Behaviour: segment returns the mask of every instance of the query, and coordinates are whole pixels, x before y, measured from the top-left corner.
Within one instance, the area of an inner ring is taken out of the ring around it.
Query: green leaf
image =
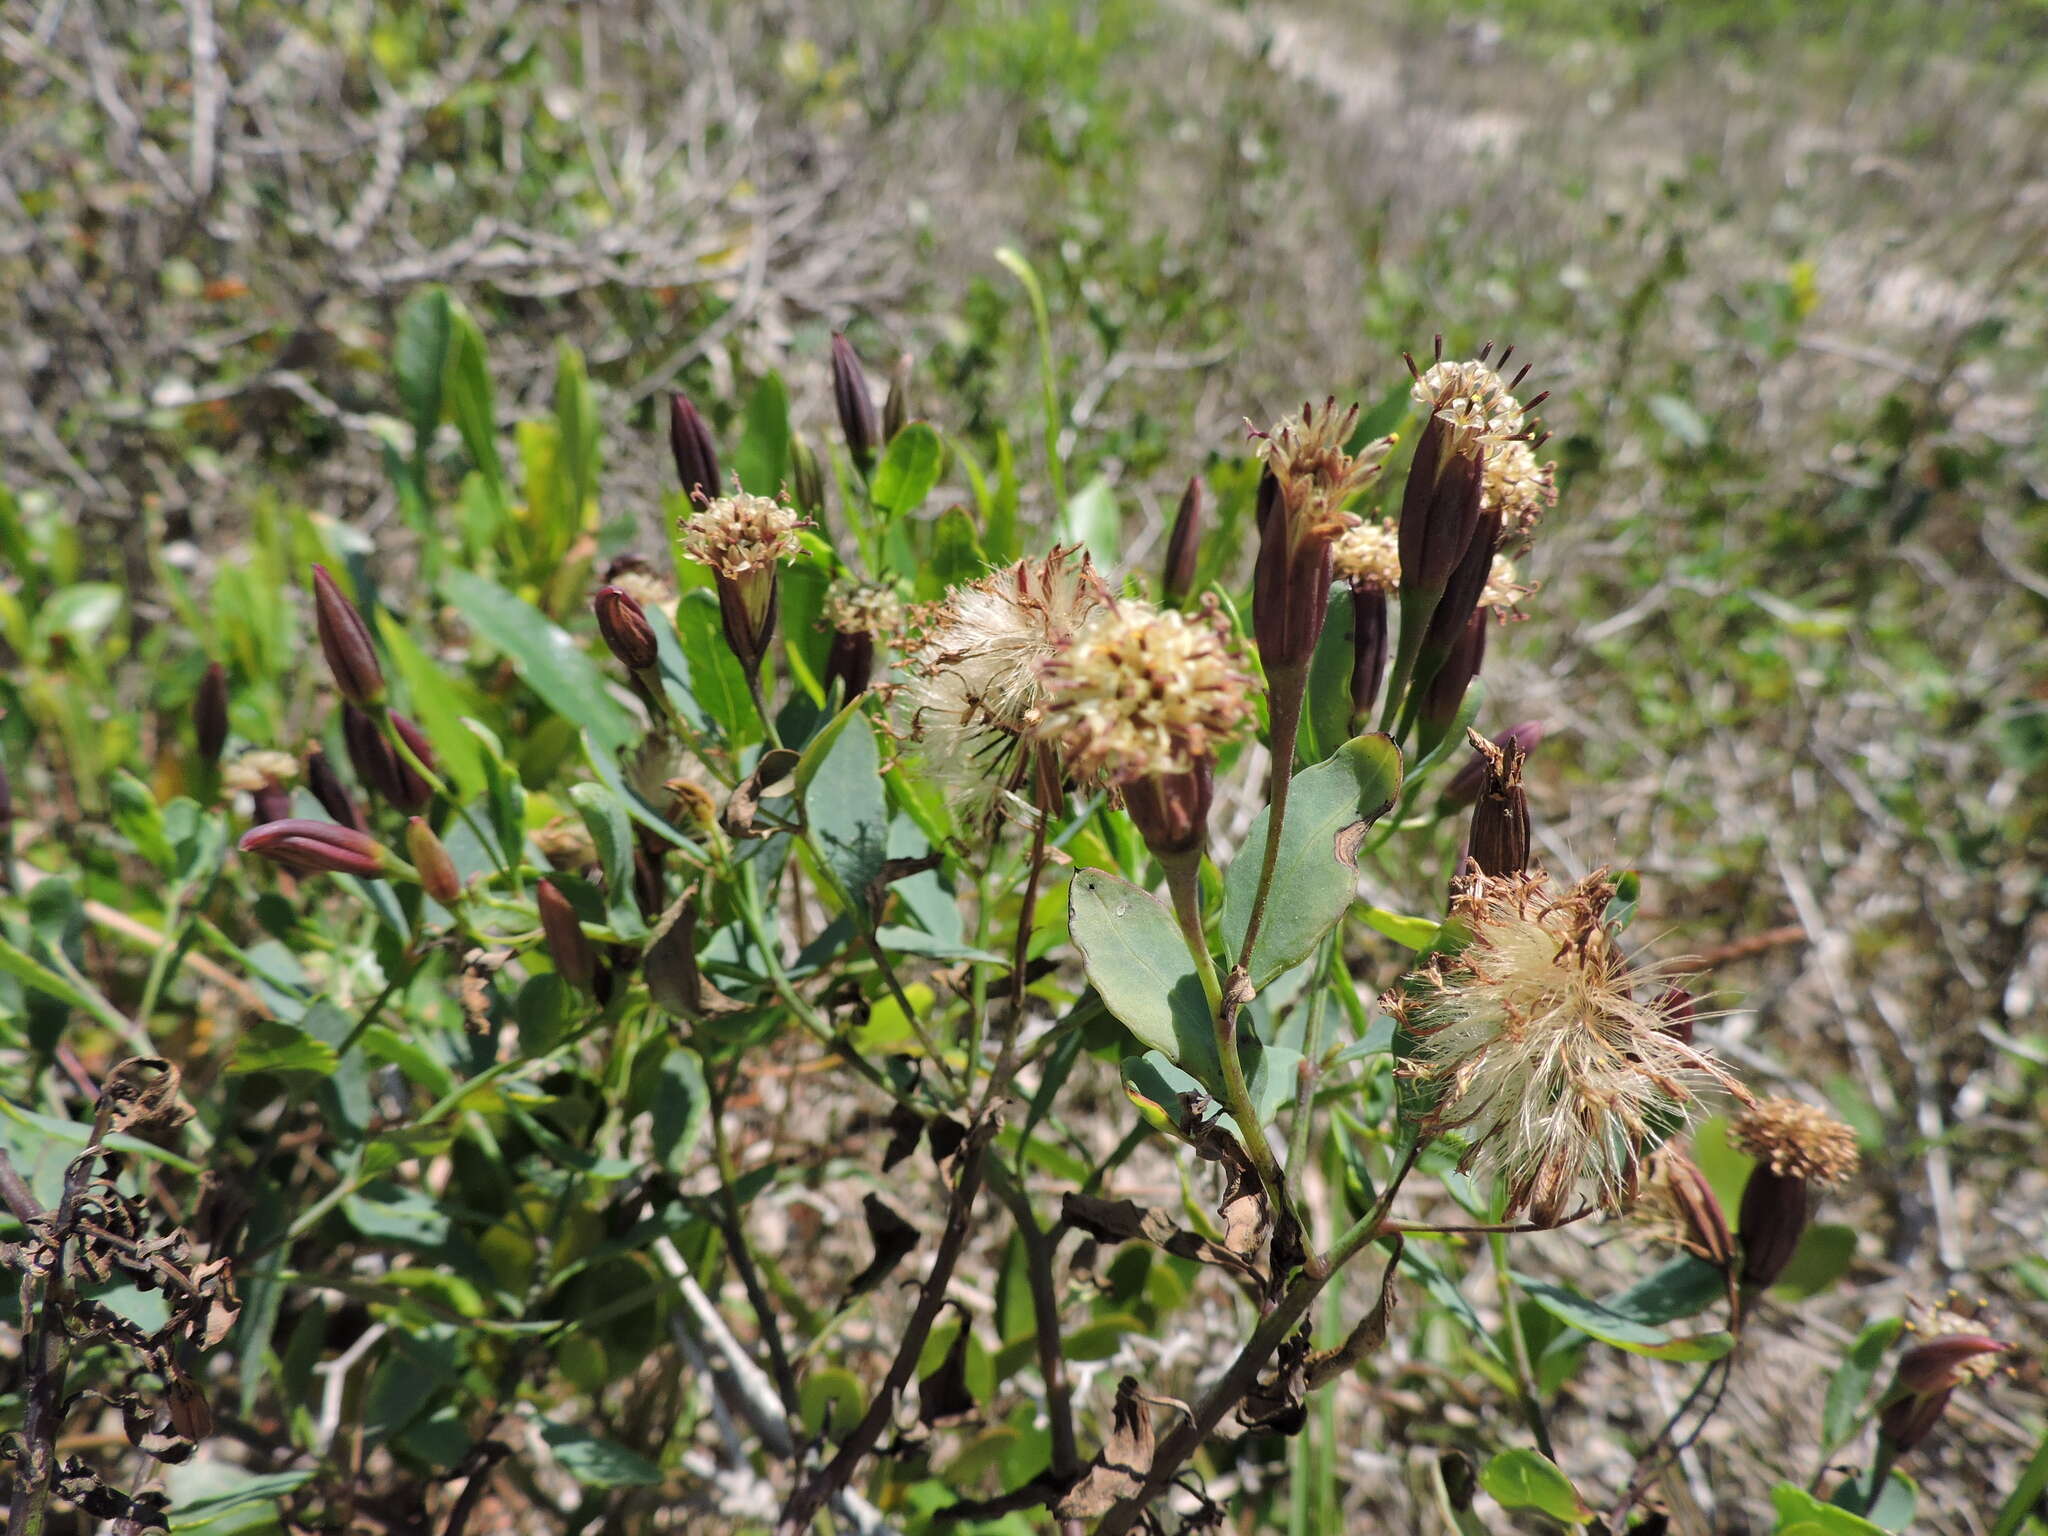
[[[1533,1509],[1569,1525],[1582,1525],[1593,1519],[1593,1511],[1583,1503],[1569,1479],[1550,1461],[1533,1450],[1515,1449],[1496,1454],[1480,1471],[1480,1482],[1485,1491],[1506,1509]]]
[[[414,464],[423,461],[441,417],[444,383],[453,330],[450,300],[445,290],[434,286],[413,294],[399,310],[393,353],[393,366],[397,391],[415,435]]]
[[[1410,949],[1426,951],[1432,947],[1442,926],[1438,920],[1395,913],[1386,909],[1373,906],[1367,908],[1363,915],[1365,923],[1379,933]]]
[[[315,1037],[297,1025],[278,1019],[263,1020],[240,1033],[228,1070],[232,1074],[305,1072],[324,1077],[332,1075],[339,1064],[335,1046]]]
[[[170,1477],[176,1499],[168,1528],[176,1536],[191,1533],[238,1532],[251,1529],[266,1531],[277,1529],[278,1499],[299,1489],[315,1475],[311,1469],[258,1475],[247,1474],[218,1461],[210,1460],[174,1469]],[[195,1496],[188,1490],[197,1474],[205,1477],[208,1491]]]
[[[653,1149],[657,1160],[668,1170],[679,1175],[687,1171],[690,1158],[702,1131],[710,1098],[700,1058],[695,1051],[679,1046],[668,1051],[662,1062],[653,1100],[650,1121]]]
[[[1845,1274],[1856,1255],[1857,1231],[1844,1224],[1812,1223],[1804,1230],[1791,1259],[1771,1290],[1772,1297],[1787,1301],[1803,1300],[1830,1287]]]
[[[856,702],[827,728],[833,737],[804,776],[803,765],[812,760],[809,751],[799,763],[798,773],[805,820],[825,862],[860,911],[858,920],[866,926],[868,894],[886,864],[887,802],[873,730]]]
[[[1111,565],[1118,559],[1121,543],[1121,517],[1108,479],[1096,475],[1075,494],[1062,511],[1058,526],[1058,539],[1061,543],[1081,545],[1093,555],[1098,564]]]
[[[1108,1009],[1135,1037],[1193,1075],[1214,1093],[1220,1082],[1220,1061],[1216,1051],[1213,1019],[1203,986],[1175,919],[1160,902],[1142,890],[1104,871],[1083,868],[1075,873],[1069,885],[1069,927],[1089,978]]]
[[[94,1003],[65,977],[46,967],[4,939],[0,937],[0,971],[13,976],[26,985],[71,1007],[93,1012]]]
[[[1352,736],[1351,677],[1354,659],[1355,600],[1349,586],[1342,586],[1330,595],[1325,627],[1312,656],[1300,734],[1299,755],[1309,763],[1321,762]]]
[[[452,569],[443,574],[442,590],[483,639],[515,661],[522,678],[555,712],[591,734],[600,744],[615,750],[636,741],[640,731],[631,716],[612,699],[605,675],[574,640],[533,606],[482,577],[466,570]]]
[[[1402,755],[1390,737],[1375,733],[1352,738],[1328,759],[1294,775],[1271,893],[1249,968],[1251,983],[1258,988],[1307,958],[1321,938],[1346,915],[1355,886],[1357,848],[1366,828],[1393,806],[1401,791]],[[1225,875],[1221,929],[1228,956],[1234,957],[1241,948],[1263,861],[1271,807],[1261,811]]]
[[[1611,1311],[1651,1327],[1698,1315],[1728,1296],[1725,1274],[1717,1267],[1691,1254],[1680,1255],[1634,1284],[1608,1298],[1601,1304]]]
[[[877,515],[886,522],[918,509],[937,482],[943,466],[944,448],[938,433],[926,422],[908,422],[891,443],[872,477],[870,495]]]
[[[580,1484],[593,1488],[659,1485],[664,1478],[660,1468],[634,1452],[576,1427],[544,1419],[540,1431],[562,1467]]]
[[[778,496],[789,473],[790,433],[787,389],[779,374],[771,371],[763,378],[746,404],[741,437],[732,457],[732,467],[746,492],[772,498]],[[710,494],[715,495],[726,488],[712,488]]]
[[[1725,1332],[1676,1339],[1663,1329],[1564,1287],[1528,1278],[1517,1273],[1514,1278],[1532,1300],[1557,1319],[1601,1341],[1631,1353],[1673,1361],[1702,1362],[1720,1358],[1732,1347],[1733,1339]]]
[[[463,307],[450,304],[451,336],[443,382],[443,398],[472,462],[482,476],[493,507],[502,509],[505,475],[497,444],[493,389],[488,370],[486,345],[476,322]]]
[[[114,824],[138,854],[166,876],[172,873],[176,860],[166,830],[162,814],[150,789],[131,773],[122,768],[113,775],[109,789]]]
[[[596,494],[600,440],[600,422],[593,403],[582,353],[565,340],[559,346],[554,401],[558,443],[558,471],[562,485],[562,514],[569,536],[582,527],[586,509]],[[562,538],[556,547],[565,549],[570,539]]]
[[[481,747],[462,717],[475,712],[463,697],[463,690],[423,652],[388,609],[380,609],[377,616],[385,647],[406,687],[413,718],[428,736],[441,760],[442,773],[465,797],[483,793],[488,785]]]
[[[635,939],[646,932],[634,892],[634,839],[627,809],[623,801],[603,784],[584,782],[572,786],[568,794],[591,836],[604,874],[607,903],[606,924],[623,939]]]
[[[688,671],[687,685],[692,700],[712,729],[737,745],[758,738],[760,731],[743,672],[725,639],[718,601],[710,591],[696,589],[684,593],[676,611],[677,640]]]
[[[1176,1136],[1182,1135],[1180,1126],[1184,1096],[1192,1093],[1208,1097],[1209,1089],[1175,1065],[1159,1050],[1148,1050],[1143,1056],[1125,1058],[1120,1064],[1120,1080],[1126,1096],[1144,1119],[1155,1129]]]
[[[1830,1380],[1822,1417],[1821,1438],[1824,1454],[1830,1454],[1850,1439],[1863,1418],[1865,1403],[1885,1355],[1903,1328],[1902,1317],[1881,1318],[1866,1325],[1844,1353],[1843,1359]]]
[[[979,542],[973,519],[965,507],[955,505],[942,513],[933,528],[930,566],[941,593],[952,587],[979,578],[987,568],[988,562]]]
[[[1822,1502],[1794,1484],[1782,1483],[1773,1488],[1771,1498],[1777,1517],[1776,1536],[1885,1536],[1883,1528],[1847,1511]]]
[[[1653,394],[1646,402],[1651,414],[1663,428],[1688,449],[1697,450],[1707,445],[1712,434],[1711,426],[1690,402],[1671,394]]]
[[[2017,1536],[2044,1493],[2048,1493],[2048,1434],[2044,1434],[2034,1455],[2018,1483],[2002,1506],[1991,1531],[1991,1536]]]
[[[1882,1488],[1872,1498],[1870,1484],[1877,1469],[1872,1467],[1844,1480],[1830,1495],[1830,1504],[1854,1513],[1889,1532],[1898,1533],[1905,1531],[1911,1522],[1917,1505],[1918,1485],[1906,1474],[1895,1469],[1888,1471]]]

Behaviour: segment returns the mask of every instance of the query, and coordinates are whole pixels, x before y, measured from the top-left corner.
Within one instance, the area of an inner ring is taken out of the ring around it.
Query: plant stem
[[[1162,856],[1162,862],[1176,921],[1203,988],[1212,1018],[1220,1018],[1223,1004],[1222,987],[1204,930],[1201,903],[1199,871],[1202,856],[1199,849],[1185,854]]]
[[[1403,588],[1400,600],[1400,626],[1395,657],[1388,680],[1378,727],[1381,732],[1390,732],[1408,690],[1429,619],[1442,597],[1441,591],[1434,593],[1411,592]]]
[[[1323,940],[1314,973],[1315,981],[1305,1024],[1302,1056],[1289,1147],[1288,1168],[1301,1169],[1307,1166],[1310,1141],[1314,1123],[1313,1102],[1321,1071],[1320,1055],[1322,1030],[1329,994],[1330,976],[1336,954],[1336,935],[1334,931]]]
[[[1039,1368],[1045,1385],[1051,1444],[1051,1472],[1064,1479],[1078,1473],[1081,1467],[1072,1412],[1071,1391],[1063,1354],[1058,1299],[1053,1286],[1053,1265],[1061,1229],[1057,1225],[1050,1233],[1040,1227],[1026,1194],[999,1159],[990,1159],[988,1176],[991,1188],[1012,1213],[1025,1254],[1027,1278],[1033,1307]]]
[[[1269,743],[1272,760],[1269,790],[1269,815],[1260,874],[1237,962],[1238,969],[1248,971],[1253,948],[1261,928],[1275,872],[1291,787],[1295,749],[1307,677],[1306,665],[1297,664],[1268,674],[1269,722]]]
[[[1535,1375],[1525,1332],[1521,1323],[1513,1282],[1509,1267],[1505,1234],[1497,1231],[1488,1235],[1493,1265],[1517,1378],[1517,1394],[1520,1408],[1541,1453],[1552,1462],[1556,1459],[1537,1389]]]
[[[798,1410],[797,1382],[784,1345],[779,1324],[748,1247],[736,1192],[738,1171],[723,1124],[725,1104],[722,1094],[711,1104],[710,1119],[714,1158],[719,1178],[719,1195],[727,1246],[756,1317],[767,1352],[776,1387],[786,1411],[795,1416]]]
[[[465,803],[456,797],[445,780],[419,757],[396,727],[389,705],[377,705],[373,712],[377,724],[402,761],[427,783],[431,791],[445,799],[491,858],[499,871],[511,881],[515,894],[522,888],[517,873],[518,861],[515,850],[501,850],[494,836],[488,834]]]
[[[769,711],[759,677],[758,666],[742,668],[751,699],[761,722],[768,748],[779,749],[783,745],[776,724]]]

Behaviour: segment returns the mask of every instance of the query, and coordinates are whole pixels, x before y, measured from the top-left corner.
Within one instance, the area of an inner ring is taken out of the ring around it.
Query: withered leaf
[[[1224,1225],[1224,1246],[1237,1255],[1250,1256],[1259,1250],[1270,1221],[1270,1211],[1255,1171],[1241,1156],[1234,1164],[1219,1211]]]
[[[977,1406],[967,1383],[967,1364],[970,1341],[970,1329],[968,1315],[955,1304],[959,1314],[959,1329],[940,1365],[931,1374],[919,1380],[919,1414],[921,1422],[932,1427],[955,1422],[973,1415]]]
[[[240,1301],[234,1284],[231,1261],[224,1257],[198,1267],[189,1276],[191,1290],[174,1315],[173,1326],[176,1332],[202,1350],[213,1349],[223,1342],[239,1317]]]
[[[1276,1353],[1272,1370],[1257,1381],[1238,1407],[1238,1417],[1248,1428],[1288,1436],[1298,1433],[1306,1422],[1305,1393],[1306,1387],[1305,1370],[1311,1338],[1306,1325],[1286,1339]]]
[[[153,1139],[169,1135],[190,1118],[192,1111],[177,1098],[182,1075],[178,1067],[164,1058],[130,1057],[114,1066],[101,1088],[100,1107],[107,1112],[110,1129]]]
[[[899,1103],[891,1108],[887,1123],[891,1130],[891,1138],[884,1152],[881,1166],[884,1172],[890,1171],[914,1151],[925,1130],[924,1118],[906,1104]]]
[[[933,1158],[942,1165],[955,1154],[967,1136],[967,1128],[951,1117],[941,1115],[933,1117],[926,1127],[927,1143]]]
[[[873,1261],[851,1281],[841,1301],[842,1306],[879,1285],[918,1246],[918,1231],[871,1191],[863,1199],[863,1209],[874,1251]]]
[[[1119,1500],[1139,1493],[1151,1469],[1156,1450],[1149,1406],[1139,1394],[1136,1378],[1126,1377],[1119,1382],[1113,1409],[1112,1432],[1084,1475],[1055,1506],[1054,1514],[1059,1520],[1095,1519],[1106,1513]]]
[[[762,754],[753,771],[734,788],[720,814],[720,824],[729,835],[741,840],[771,836],[774,829],[755,830],[754,823],[762,800],[787,795],[794,786],[792,776],[799,758],[798,752],[785,748],[772,748]]]
[[[1307,1364],[1306,1383],[1310,1389],[1318,1388],[1378,1351],[1385,1344],[1397,1298],[1395,1279],[1403,1248],[1403,1239],[1397,1234],[1391,1240],[1389,1258],[1382,1275],[1379,1294],[1375,1304],[1338,1348],[1311,1356]]]
[[[513,950],[502,948],[488,950],[475,946],[464,954],[459,990],[459,997],[467,1028],[472,1035],[488,1034],[491,1024],[492,978],[512,956]]]
[[[743,1011],[750,1005],[726,995],[703,976],[696,959],[695,932],[700,917],[696,899],[697,886],[692,885],[663,913],[653,929],[642,956],[642,971],[656,1005],[683,1018],[698,1019]]]
[[[1239,1254],[1225,1246],[1179,1226],[1164,1211],[1140,1206],[1128,1199],[1112,1200],[1070,1192],[1062,1197],[1062,1217],[1070,1225],[1096,1239],[1111,1242],[1146,1241],[1178,1257],[1223,1267],[1245,1276],[1253,1275],[1252,1266]]]

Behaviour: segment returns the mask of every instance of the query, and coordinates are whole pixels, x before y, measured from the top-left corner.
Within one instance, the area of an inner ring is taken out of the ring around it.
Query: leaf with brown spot
[[[1338,1348],[1311,1356],[1306,1368],[1306,1384],[1309,1389],[1318,1388],[1377,1352],[1385,1344],[1397,1298],[1395,1279],[1403,1248],[1403,1239],[1396,1234],[1390,1242],[1390,1256],[1383,1272],[1379,1295],[1374,1306]]]
[[[1223,1245],[1176,1225],[1164,1211],[1142,1207],[1127,1199],[1112,1200],[1070,1192],[1062,1198],[1062,1215],[1066,1223],[1094,1238],[1108,1242],[1145,1241],[1175,1256],[1228,1269],[1249,1278],[1255,1273],[1245,1258]]]
[[[700,917],[696,900],[697,887],[692,885],[662,914],[651,933],[642,955],[642,972],[656,1005],[682,1018],[699,1019],[746,1011],[751,1005],[726,995],[702,975],[695,953],[695,932]]]

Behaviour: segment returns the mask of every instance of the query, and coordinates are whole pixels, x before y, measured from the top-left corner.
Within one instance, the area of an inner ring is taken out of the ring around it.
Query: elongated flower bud
[[[1832,1185],[1851,1175],[1859,1164],[1854,1132],[1824,1110],[1789,1097],[1762,1101],[1737,1118],[1731,1130],[1735,1143],[1757,1160],[1741,1199],[1739,1222],[1744,1254],[1740,1278],[1746,1289],[1760,1289],[1775,1284],[1791,1261],[1809,1219],[1809,1184]]]
[[[1353,663],[1350,681],[1353,731],[1368,729],[1371,710],[1380,690],[1388,657],[1389,635],[1387,596],[1384,591],[1364,588],[1354,584],[1352,588],[1353,636]]]
[[[1206,756],[1197,758],[1188,772],[1156,775],[1131,781],[1124,789],[1125,808],[1153,854],[1161,858],[1193,852],[1204,847],[1213,799],[1213,759]]]
[[[908,394],[912,375],[913,361],[909,353],[899,353],[891,367],[889,388],[886,393],[881,418],[881,444],[885,447],[894,440],[909,420]]]
[[[594,948],[582,929],[572,904],[553,882],[544,879],[536,885],[536,901],[546,947],[558,971],[570,985],[587,991],[596,975],[597,959]]]
[[[1449,814],[1476,802],[1485,779],[1488,759],[1476,749],[1474,753],[1446,783],[1438,799],[1439,814]],[[1531,754],[1546,734],[1542,722],[1531,721],[1518,724],[1493,738],[1492,745],[1505,751],[1511,740],[1518,746],[1524,759]]]
[[[210,664],[203,677],[193,704],[195,737],[200,760],[210,766],[219,763],[229,732],[229,703],[225,670],[218,661]]]
[[[1418,750],[1425,754],[1441,741],[1455,722],[1460,707],[1472,681],[1478,674],[1483,661],[1487,637],[1485,615],[1474,613],[1468,621],[1464,631],[1421,695],[1418,710],[1419,725]]]
[[[423,810],[431,798],[431,788],[396,751],[372,717],[351,705],[344,705],[342,721],[343,740],[358,781],[395,809],[411,814]],[[424,738],[412,724],[394,713],[393,720],[423,763],[432,764],[431,753]]]
[[[1664,1157],[1667,1182],[1679,1222],[1683,1245],[1694,1254],[1725,1271],[1734,1263],[1735,1245],[1719,1200],[1701,1169],[1689,1159],[1673,1151]]]
[[[442,842],[423,818],[415,816],[409,819],[406,830],[407,851],[425,893],[444,907],[452,907],[463,898],[463,887],[451,858]]]
[[[287,818],[266,823],[244,834],[238,845],[242,852],[254,854],[295,871],[345,873],[373,879],[404,868],[384,846],[365,833],[320,821]]]
[[[1162,575],[1162,601],[1169,607],[1182,607],[1193,590],[1197,568],[1204,496],[1200,477],[1191,477],[1181,500],[1168,538]]]
[[[1792,1259],[1808,1222],[1807,1182],[1802,1178],[1775,1173],[1765,1164],[1754,1168],[1743,1191],[1739,1214],[1744,1258],[1739,1278],[1746,1289],[1764,1289],[1777,1282]]]
[[[790,440],[790,494],[797,509],[807,517],[815,519],[823,512],[825,491],[824,473],[816,452],[802,434],[793,433]]]
[[[1664,991],[1657,1005],[1658,1010],[1667,1017],[1665,1031],[1688,1046],[1693,1043],[1697,1012],[1695,1000],[1689,990],[1674,986]]]
[[[864,477],[872,466],[877,448],[880,429],[864,373],[857,355],[843,333],[834,333],[831,347],[833,396],[843,435],[856,468]]]
[[[1900,1355],[1891,1385],[1880,1402],[1878,1417],[1880,1438],[1892,1455],[1902,1455],[1918,1446],[1936,1426],[1956,1388],[1989,1375],[1996,1369],[1999,1357],[2015,1347],[1985,1330],[1980,1320],[1943,1310],[1936,1312],[1923,1337]]]
[[[718,495],[720,486],[720,467],[711,433],[703,418],[686,396],[676,393],[671,396],[670,443],[680,483],[687,501],[695,505]]]
[[[658,644],[655,632],[641,602],[619,587],[607,585],[598,589],[593,604],[601,634],[613,654],[628,670],[636,673],[654,667],[658,660]]]
[[[422,810],[431,798],[431,787],[402,755],[394,753],[404,798],[393,802],[397,807],[410,813]],[[430,772],[438,773],[437,761],[430,744],[421,729],[405,715],[391,710],[389,717],[391,724],[419,764]]]
[[[307,788],[336,824],[366,833],[369,827],[360,808],[349,794],[324,752],[317,748],[308,753],[304,765]]]
[[[367,624],[358,610],[341,592],[323,565],[313,566],[316,623],[323,654],[340,693],[347,702],[363,709],[373,708],[384,699],[384,680]]]
[[[828,651],[824,681],[829,696],[837,685],[836,697],[843,701],[852,699],[867,691],[872,679],[875,648],[873,635],[862,631],[834,631]]]
[[[1499,525],[1498,513],[1482,513],[1464,555],[1451,574],[1425,628],[1412,679],[1413,687],[1426,689],[1437,668],[1443,664],[1478,610],[1492,566]]]
[[[1530,827],[1526,798],[1522,785],[1523,751],[1511,737],[1507,746],[1501,747],[1469,730],[1467,735],[1485,763],[1484,781],[1473,815],[1468,842],[1468,856],[1485,875],[1497,876],[1519,873],[1528,867],[1530,856]]]

